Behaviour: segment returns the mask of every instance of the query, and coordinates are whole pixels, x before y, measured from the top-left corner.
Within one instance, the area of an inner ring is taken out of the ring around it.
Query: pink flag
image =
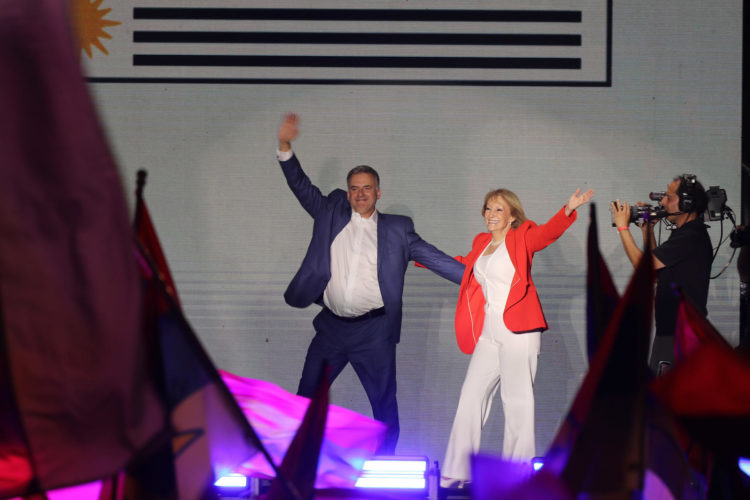
[[[384,424],[347,409],[330,404],[317,472],[316,488],[349,488],[353,487],[365,460],[371,457],[384,441],[386,428]],[[270,382],[245,378],[226,372],[221,372],[224,381],[231,391],[275,463],[281,463],[311,401],[307,398],[292,394]],[[251,476],[270,478],[274,476],[274,472],[263,457],[257,456],[243,464],[238,471]]]

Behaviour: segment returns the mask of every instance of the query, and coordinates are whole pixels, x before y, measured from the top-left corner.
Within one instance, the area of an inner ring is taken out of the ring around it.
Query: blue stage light
[[[534,457],[531,462],[534,471],[538,471],[542,468],[544,464],[543,459],[544,461],[543,457]]]
[[[750,458],[744,457],[740,457],[738,461],[738,465],[740,469],[745,475],[750,476]]]
[[[221,477],[214,483],[216,487],[229,488],[246,488],[248,482],[247,477],[241,474],[236,473],[232,473],[225,476]]]
[[[375,457],[371,460],[366,460],[361,473],[355,484],[356,488],[409,491],[426,495],[428,488],[428,462],[427,457],[397,456]]]
[[[214,482],[215,491],[219,497],[244,498],[250,498],[253,493],[253,485],[250,484],[250,479],[241,474],[235,473],[228,473],[221,476]]]

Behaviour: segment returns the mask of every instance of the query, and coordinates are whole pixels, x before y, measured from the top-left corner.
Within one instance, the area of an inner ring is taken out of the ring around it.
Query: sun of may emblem
[[[76,36],[80,49],[85,52],[90,59],[92,58],[92,46],[94,46],[101,52],[107,56],[109,53],[100,39],[111,39],[111,37],[105,30],[105,28],[122,24],[120,22],[104,19],[112,9],[100,7],[104,0],[71,0],[73,23]]]

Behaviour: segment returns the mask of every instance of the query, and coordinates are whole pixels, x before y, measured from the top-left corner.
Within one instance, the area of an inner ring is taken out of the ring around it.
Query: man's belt
[[[338,319],[345,322],[357,322],[366,320],[374,318],[385,315],[385,307],[381,307],[376,309],[371,310],[359,316],[353,317],[346,317],[338,316],[328,309],[331,314]]]

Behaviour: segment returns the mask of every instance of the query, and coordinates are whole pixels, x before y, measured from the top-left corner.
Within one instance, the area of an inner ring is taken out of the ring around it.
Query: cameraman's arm
[[[643,252],[638,248],[630,231],[628,227],[627,229],[621,230],[618,229],[619,235],[627,256],[631,262],[634,267],[637,267]]]
[[[629,228],[631,211],[628,203],[617,200],[612,202],[610,207],[613,214],[613,219],[625,251],[627,256],[635,268],[641,258],[642,252],[637,246],[631,233]]]
[[[644,247],[648,243],[652,252],[656,248],[654,231],[654,227],[657,221],[656,220],[643,223],[641,226],[643,237]]]
[[[643,237],[644,247],[647,243],[649,245],[652,252],[654,270],[658,270],[665,267],[665,264],[658,258],[654,252],[657,247],[655,242],[654,227],[658,222],[657,220],[650,220],[652,221],[645,222],[642,226]]]

